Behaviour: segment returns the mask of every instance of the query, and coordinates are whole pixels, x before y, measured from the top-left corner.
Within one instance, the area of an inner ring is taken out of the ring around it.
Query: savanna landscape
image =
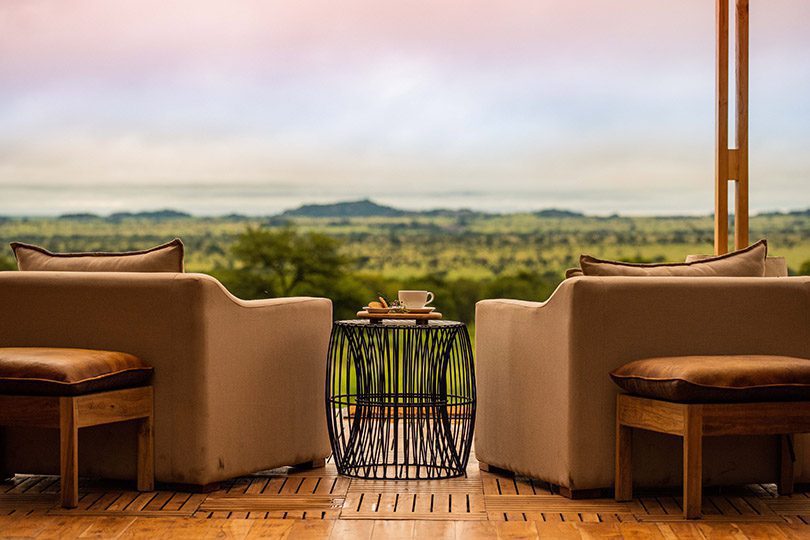
[[[399,288],[425,288],[436,292],[436,304],[446,317],[472,323],[475,303],[482,298],[504,297],[545,300],[564,277],[565,268],[576,266],[580,253],[633,262],[682,261],[690,253],[712,253],[713,225],[711,216],[678,216],[660,217],[590,216],[562,210],[547,210],[531,213],[491,214],[468,211],[444,211],[410,212],[363,201],[330,205],[309,205],[271,217],[226,216],[198,217],[173,211],[103,215],[77,214],[54,217],[0,217],[0,239],[5,244],[11,241],[29,242],[57,252],[133,250],[150,247],[179,236],[186,245],[186,271],[213,274],[240,298],[259,298],[294,295],[315,295],[333,298],[336,318],[347,318],[378,293],[393,298]],[[810,274],[810,210],[783,213],[763,213],[751,219],[751,239],[768,238],[771,254],[786,257],[791,274]],[[0,256],[0,268],[14,269],[13,253],[6,247]]]

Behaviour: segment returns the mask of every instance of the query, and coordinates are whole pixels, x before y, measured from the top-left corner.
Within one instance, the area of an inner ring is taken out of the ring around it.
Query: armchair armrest
[[[330,452],[324,410],[324,393],[327,350],[332,322],[332,305],[329,299],[302,297],[244,301],[233,296],[215,280],[206,280],[205,309],[208,412],[211,420],[210,446],[219,470],[216,475],[224,478],[280,466],[297,464],[327,457]]]
[[[548,434],[566,430],[568,423],[567,392],[569,376],[568,355],[572,288],[564,282],[546,303],[501,299],[480,301],[476,307],[476,369],[478,408],[475,441],[477,458],[484,463],[567,486],[567,437],[548,438]],[[532,463],[544,464],[540,469],[527,466]]]

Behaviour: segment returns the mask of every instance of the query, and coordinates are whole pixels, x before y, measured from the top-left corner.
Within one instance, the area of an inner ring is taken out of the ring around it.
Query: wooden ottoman
[[[793,466],[792,433],[810,433],[810,359],[775,356],[750,355],[746,356],[696,356],[657,358],[641,360],[625,365],[610,374],[615,383],[633,395],[619,394],[617,401],[616,426],[615,500],[622,501],[632,500],[632,429],[637,428],[680,436],[683,440],[683,514],[688,520],[701,517],[702,489],[702,438],[709,436],[736,435],[777,435],[780,444],[779,493],[788,494],[793,491]]]
[[[25,348],[0,348],[0,426],[24,426],[60,429],[61,502],[64,508],[75,508],[78,503],[78,428],[124,421],[135,420],[139,421],[137,463],[137,490],[152,491],[154,483],[153,390],[147,385],[153,370],[134,355],[118,352],[80,349],[23,347]],[[0,472],[4,468],[0,460]]]

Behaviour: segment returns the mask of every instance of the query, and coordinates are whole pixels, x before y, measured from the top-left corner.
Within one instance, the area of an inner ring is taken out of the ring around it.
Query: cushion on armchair
[[[683,276],[706,277],[762,277],[765,273],[765,262],[767,255],[767,241],[763,239],[744,249],[723,255],[685,263],[639,264],[599,259],[588,255],[581,255],[580,264],[583,274],[587,276]]]
[[[785,257],[767,256],[765,262],[765,268],[763,277],[788,277],[789,273],[787,263]],[[703,255],[693,254],[686,257],[685,262],[688,263],[709,259],[713,257],[712,255]]]
[[[584,275],[582,269],[580,268],[570,268],[565,270],[565,278],[568,279],[570,278]]]
[[[184,248],[182,241],[177,238],[169,242],[146,250],[123,252],[53,253],[41,247],[17,242],[10,243],[20,271],[64,271],[99,272],[183,272]]]
[[[649,358],[631,362],[613,371],[610,375],[614,382],[626,392],[643,397],[683,403],[740,402],[806,400],[810,399],[810,359],[793,357],[762,355],[708,355]]]

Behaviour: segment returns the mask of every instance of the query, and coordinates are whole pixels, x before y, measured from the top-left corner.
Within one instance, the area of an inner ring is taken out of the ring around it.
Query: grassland
[[[456,297],[454,310],[457,317],[469,320],[474,302],[484,295],[514,295],[542,299],[561,281],[564,269],[576,265],[580,253],[632,261],[681,261],[690,253],[712,253],[712,223],[710,217],[543,217],[531,214],[489,215],[470,214],[416,215],[391,217],[301,218],[207,218],[187,217],[163,219],[130,218],[115,220],[100,218],[3,218],[0,222],[0,240],[4,243],[15,240],[38,244],[55,251],[132,250],[155,245],[180,236],[187,246],[187,271],[204,272],[237,267],[229,252],[229,246],[248,227],[272,227],[293,226],[302,231],[317,231],[340,239],[343,253],[351,259],[351,270],[359,279],[357,296],[372,295],[379,289],[391,291],[400,286],[448,287],[444,294]],[[751,223],[751,239],[768,238],[771,255],[785,256],[792,274],[810,270],[810,212],[755,216]],[[10,249],[2,253],[7,267],[10,263]],[[341,309],[350,312],[352,299]]]
[[[558,273],[575,264],[581,252],[596,256],[639,261],[677,261],[692,253],[710,253],[712,249],[712,221],[707,217],[646,218],[624,217],[599,218],[590,217],[546,218],[527,214],[502,215],[382,217],[269,219],[229,218],[128,219],[118,221],[99,219],[29,218],[0,220],[0,240],[5,244],[13,240],[34,243],[56,251],[79,251],[136,249],[154,245],[179,236],[187,245],[187,266],[190,271],[207,271],[215,266],[229,264],[228,246],[247,227],[293,225],[302,230],[315,230],[342,239],[344,252],[355,260],[355,269],[403,279],[442,271],[450,278],[480,279],[516,272]],[[795,272],[810,258],[810,214],[756,216],[751,221],[751,239],[769,238],[770,254],[786,257],[790,268]],[[11,256],[8,249],[0,253]]]

